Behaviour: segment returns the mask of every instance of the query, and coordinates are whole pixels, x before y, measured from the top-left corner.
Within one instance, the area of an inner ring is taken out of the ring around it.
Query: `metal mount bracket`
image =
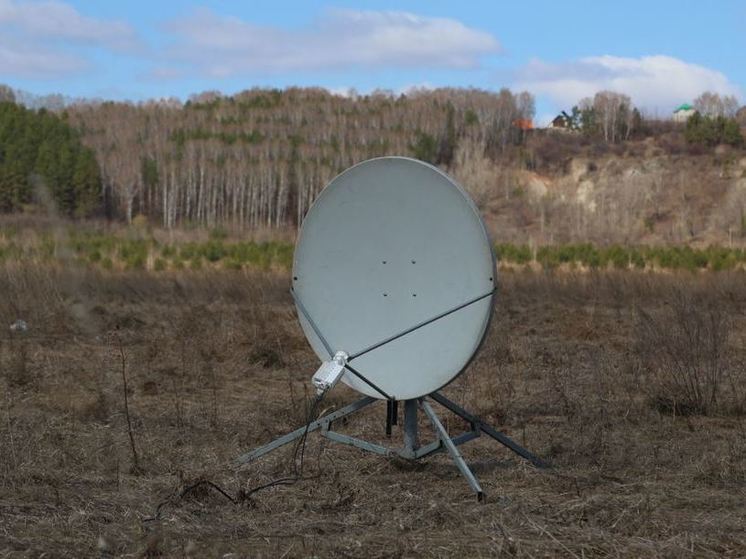
[[[313,431],[319,430],[322,436],[332,441],[352,446],[388,457],[398,456],[410,460],[420,459],[442,451],[449,454],[479,500],[483,500],[484,493],[479,482],[470,469],[457,447],[477,437],[484,433],[539,468],[548,468],[550,465],[523,448],[510,438],[491,427],[438,392],[435,392],[426,397],[404,401],[403,447],[398,449],[391,448],[332,430],[333,422],[352,414],[378,401],[377,399],[367,396],[336,411],[332,412],[261,447],[240,456],[237,460],[239,464],[246,464]],[[434,401],[469,423],[471,429],[452,438],[446,430],[428,399]],[[432,425],[437,439],[420,447],[418,428],[418,412],[421,408]],[[387,430],[396,422],[392,422],[392,405],[397,405],[395,401],[388,401]]]

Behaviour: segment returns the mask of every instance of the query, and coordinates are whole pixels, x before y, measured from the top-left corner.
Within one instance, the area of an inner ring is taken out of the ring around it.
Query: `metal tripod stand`
[[[399,449],[393,449],[331,430],[333,422],[350,415],[376,402],[377,398],[366,396],[336,411],[330,413],[257,449],[244,454],[237,459],[240,464],[248,463],[313,431],[320,430],[321,435],[332,441],[353,446],[386,456],[398,456],[411,460],[419,459],[444,450],[448,452],[480,501],[484,498],[484,492],[457,447],[462,444],[478,437],[483,433],[489,436],[538,467],[544,468],[549,466],[509,438],[436,391],[426,396],[414,399],[404,400],[404,446]],[[391,426],[398,423],[398,402],[349,363],[362,356],[493,295],[496,287],[489,291],[464,302],[350,355],[343,352],[344,358],[335,370],[339,373],[345,371],[358,378],[382,396],[387,403],[386,435],[391,435]],[[470,430],[454,437],[449,435],[428,400],[435,401],[469,423]],[[334,351],[310,315],[295,291],[290,290],[298,309],[305,318],[331,358],[335,359],[340,354]],[[418,432],[418,412],[421,408],[430,421],[437,436],[433,442],[420,446]],[[329,389],[333,384],[324,388]]]
[[[366,396],[349,405],[330,413],[263,446],[240,456],[237,461],[242,464],[250,462],[315,430],[320,430],[321,435],[332,441],[353,446],[385,456],[398,456],[411,460],[419,459],[444,450],[448,452],[480,501],[485,497],[481,486],[459,451],[458,446],[478,437],[483,433],[496,440],[537,467],[542,468],[549,467],[546,463],[520,446],[508,437],[483,422],[438,392],[434,392],[426,397],[404,401],[404,427],[403,432],[404,446],[398,450],[390,448],[331,430],[333,422],[350,415],[378,401],[375,397]],[[440,404],[469,423],[471,430],[454,437],[449,435],[430,403],[430,399]],[[418,410],[423,411],[431,422],[438,439],[420,447],[418,432]],[[388,399],[387,420],[387,434],[391,433],[391,425],[398,424],[398,401]]]

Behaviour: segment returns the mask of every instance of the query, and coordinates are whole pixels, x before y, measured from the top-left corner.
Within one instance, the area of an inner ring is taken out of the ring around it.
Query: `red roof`
[[[515,119],[512,124],[513,126],[522,130],[533,130],[533,123],[531,119]]]

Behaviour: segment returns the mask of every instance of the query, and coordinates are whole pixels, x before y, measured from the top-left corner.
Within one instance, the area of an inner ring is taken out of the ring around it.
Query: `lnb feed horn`
[[[317,392],[317,396],[321,396],[334,387],[345,372],[345,366],[349,357],[347,353],[343,351],[337,351],[332,359],[323,362],[312,378],[312,382]]]

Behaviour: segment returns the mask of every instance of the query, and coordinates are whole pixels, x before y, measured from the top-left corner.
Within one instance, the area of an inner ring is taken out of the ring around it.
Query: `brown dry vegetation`
[[[234,553],[231,557],[566,556],[743,556],[746,552],[746,430],[744,426],[746,290],[743,273],[667,275],[629,272],[571,274],[505,273],[490,336],[472,368],[446,389],[446,393],[555,465],[551,471],[536,470],[484,436],[462,448],[489,496],[479,505],[451,461],[442,454],[415,465],[308,438],[303,482],[246,495],[249,489],[289,471],[290,447],[239,470],[233,458],[302,423],[310,376],[318,364],[298,328],[284,275],[223,271],[167,273],[111,273],[10,264],[0,270],[0,556],[203,557]],[[378,404],[340,429],[383,441],[385,405]],[[327,410],[350,402],[356,394],[340,386],[323,402]],[[124,353],[132,442],[127,431],[120,348]],[[10,332],[7,326],[20,317],[30,324],[27,333]],[[442,410],[447,428],[454,434],[465,426]]]

